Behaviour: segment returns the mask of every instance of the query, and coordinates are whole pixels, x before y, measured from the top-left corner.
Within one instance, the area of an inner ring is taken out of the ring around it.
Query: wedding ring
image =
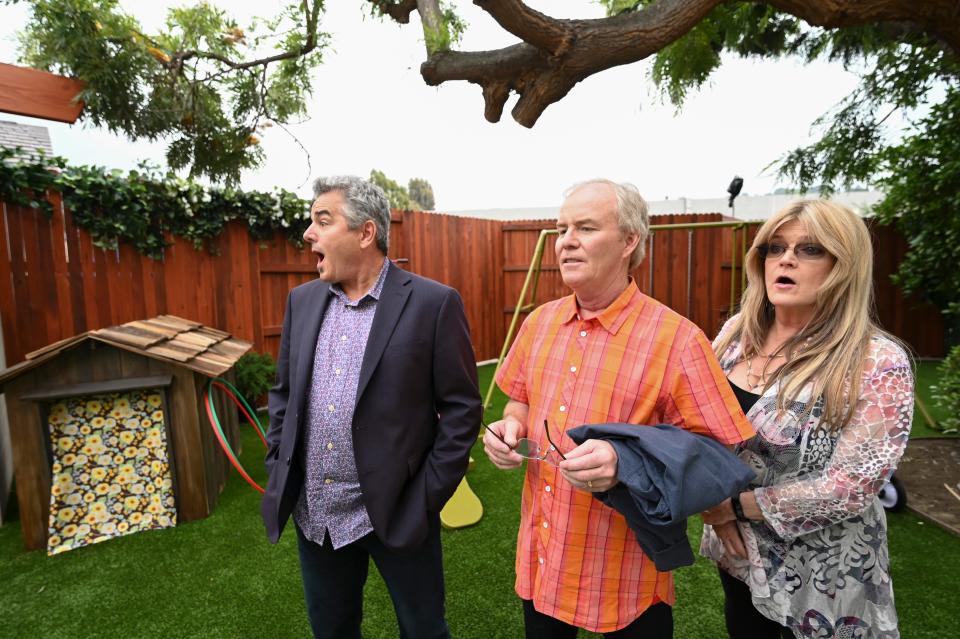
[[[586,486],[591,489],[592,489],[593,485],[592,481],[590,480],[589,479],[586,483]]]

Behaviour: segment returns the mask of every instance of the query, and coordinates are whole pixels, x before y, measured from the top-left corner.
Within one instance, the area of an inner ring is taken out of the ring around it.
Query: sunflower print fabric
[[[176,513],[161,394],[155,389],[63,399],[49,407],[48,421],[53,461],[47,553],[51,555],[140,531],[176,526]]]

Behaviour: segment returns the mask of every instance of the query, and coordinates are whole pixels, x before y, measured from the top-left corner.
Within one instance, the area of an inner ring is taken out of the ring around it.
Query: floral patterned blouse
[[[885,513],[876,495],[897,464],[907,443],[913,412],[913,380],[910,360],[902,348],[889,339],[879,335],[872,338],[855,412],[849,424],[839,431],[821,425],[823,401],[818,397],[809,416],[799,420],[811,398],[809,385],[783,416],[776,415],[777,384],[766,391],[747,414],[758,435],[737,447],[738,454],[756,473],[755,496],[765,520],[738,524],[749,554],[745,561],[728,555],[710,525],[705,525],[700,552],[749,586],[755,607],[768,618],[791,628],[797,638],[823,638],[894,639],[899,637],[889,566]],[[734,340],[721,358],[721,367],[728,373],[742,355],[740,341]],[[720,335],[732,324],[728,321]]]

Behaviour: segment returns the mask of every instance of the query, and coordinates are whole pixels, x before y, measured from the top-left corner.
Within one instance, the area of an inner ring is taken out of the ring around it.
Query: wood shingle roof
[[[0,385],[26,371],[89,339],[102,342],[158,360],[168,361],[211,377],[216,377],[228,371],[253,345],[249,342],[231,337],[229,333],[172,315],[160,315],[153,318],[128,322],[124,324],[90,331],[59,341],[27,354],[26,360],[0,372]]]

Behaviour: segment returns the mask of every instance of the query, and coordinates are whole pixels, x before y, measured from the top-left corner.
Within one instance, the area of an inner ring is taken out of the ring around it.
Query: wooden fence
[[[742,246],[749,247],[761,223],[747,224],[745,244],[743,231],[734,232],[729,228],[670,229],[653,232],[647,245],[646,259],[632,274],[641,290],[694,321],[712,339],[730,312],[731,282],[736,300],[742,291],[743,276],[741,268]],[[874,282],[876,314],[881,326],[904,340],[919,357],[942,357],[945,352],[945,329],[942,315],[932,306],[907,297],[890,280],[907,251],[907,242],[893,229],[868,222],[874,245]],[[553,220],[503,223],[505,326],[508,326],[520,294],[532,254],[541,230],[556,228]],[[561,280],[551,237],[542,261],[540,281],[534,301],[538,304],[570,293]],[[662,215],[650,218],[653,225],[681,225],[732,221],[718,213]],[[736,264],[732,264],[734,243],[737,247]]]
[[[293,248],[281,235],[269,241],[253,241],[241,222],[232,222],[215,242],[216,254],[194,249],[190,243],[177,238],[158,261],[145,257],[126,244],[114,252],[96,248],[87,232],[77,228],[54,194],[55,212],[51,219],[36,211],[3,204],[0,225],[0,311],[7,366],[22,360],[27,352],[88,330],[167,313],[177,315],[228,331],[237,337],[253,341],[257,350],[277,353],[287,290],[315,277],[315,259],[310,253]],[[402,267],[457,288],[464,299],[478,361],[498,356],[541,228],[553,228],[553,221],[504,222],[407,211],[394,211],[389,255]],[[712,336],[729,310],[733,238],[729,228],[656,232],[647,248],[647,260],[634,274],[642,290],[688,316]],[[905,301],[888,280],[906,249],[905,241],[888,228],[875,228],[877,263],[875,274],[878,314],[884,326],[912,345],[920,356],[943,356],[943,320],[937,310]],[[551,242],[546,251],[536,299],[541,302],[569,293],[560,280]],[[656,216],[655,224],[718,221],[720,214]],[[735,274],[735,294],[739,292],[739,269]]]
[[[316,277],[315,256],[291,246],[281,234],[268,241],[253,241],[242,222],[231,222],[214,244],[215,254],[194,248],[189,242],[175,237],[160,261],[143,256],[127,244],[112,252],[95,247],[89,234],[72,223],[71,215],[54,195],[54,216],[0,202],[0,315],[7,366],[23,360],[26,354],[53,342],[90,330],[165,313],[172,314],[213,326],[255,343],[255,349],[277,354],[286,296],[289,289]],[[495,221],[395,210],[391,227],[390,255],[400,266],[456,287],[464,297],[478,358],[484,359],[503,338],[499,316],[488,309],[498,307],[503,297],[499,253],[500,224]]]
[[[632,273],[641,290],[693,320],[709,335],[714,335],[730,309],[731,263],[734,235],[730,228],[699,228],[656,231],[652,233],[645,247],[646,256],[640,267]],[[556,228],[551,220],[503,223],[505,300],[504,313],[511,317],[518,300],[533,250],[541,230]],[[538,304],[570,293],[561,280],[551,236],[544,252],[539,283],[534,300]],[[657,225],[693,224],[726,221],[720,214],[656,215],[651,221]],[[740,291],[740,276],[738,268],[735,274],[735,295]]]

